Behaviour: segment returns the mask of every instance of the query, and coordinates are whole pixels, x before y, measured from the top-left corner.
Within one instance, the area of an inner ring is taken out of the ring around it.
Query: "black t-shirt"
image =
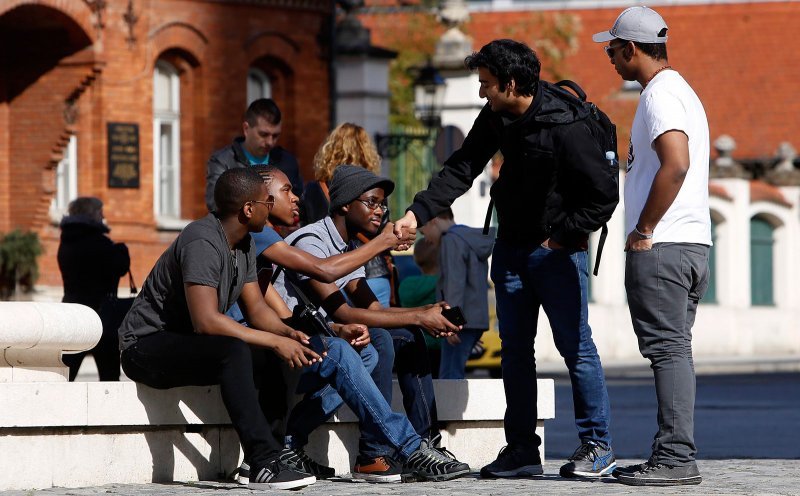
[[[184,283],[192,283],[217,288],[219,313],[225,313],[238,299],[245,283],[256,281],[256,254],[252,238],[248,235],[231,251],[228,246],[222,226],[212,213],[203,218],[189,224],[158,260],[145,281],[141,291],[119,329],[120,349],[124,350],[143,337],[161,331],[192,333],[193,329],[185,294]]]

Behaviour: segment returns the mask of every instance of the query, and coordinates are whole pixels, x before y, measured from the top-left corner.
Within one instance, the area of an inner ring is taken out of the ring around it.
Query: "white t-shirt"
[[[665,132],[675,130],[684,132],[688,137],[690,165],[684,181],[675,200],[654,229],[653,242],[676,242],[712,245],[708,194],[709,156],[710,143],[707,118],[701,102],[693,90],[677,71],[664,70],[648,83],[641,95],[632,127],[624,192],[626,233],[632,232],[636,226],[649,194],[654,177],[661,165],[654,148],[654,141]]]

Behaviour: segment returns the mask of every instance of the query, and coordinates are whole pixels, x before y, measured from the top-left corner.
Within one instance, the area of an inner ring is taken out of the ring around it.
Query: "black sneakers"
[[[279,456],[282,462],[291,469],[298,472],[304,472],[313,475],[318,479],[327,479],[335,476],[335,470],[331,467],[322,465],[316,462],[307,455],[302,448],[291,449],[286,447]]]
[[[415,481],[441,481],[450,480],[467,474],[471,471],[468,465],[460,462],[446,449],[431,446],[428,441],[423,439],[418,449],[409,456],[403,467],[403,480],[408,482]]]
[[[312,484],[316,482],[316,477],[307,473],[298,471],[291,468],[283,462],[282,457],[287,456],[287,452],[292,450],[283,449],[279,455],[273,457],[262,463],[253,462],[249,469],[249,482],[248,487],[254,489],[277,489],[281,490],[298,489]]]
[[[566,464],[561,467],[559,472],[562,477],[569,478],[581,477],[582,478],[595,478],[610,474],[615,470],[616,466],[615,457],[610,447],[606,449],[595,443],[591,442],[585,442],[577,449]]]
[[[629,474],[637,472],[643,469],[647,466],[648,462],[643,463],[631,465],[622,467],[618,466],[613,470],[611,475],[615,478],[617,478],[622,474]]]
[[[691,485],[699,484],[703,481],[698,468],[695,463],[685,466],[670,466],[650,461],[646,463],[639,465],[640,469],[632,471],[628,469],[618,471],[617,480],[623,484],[637,486],[658,486]]]
[[[534,448],[525,448],[513,445],[509,445],[501,449],[496,460],[481,469],[480,474],[482,478],[515,477],[529,477],[543,474],[543,470],[541,460],[538,449]]]

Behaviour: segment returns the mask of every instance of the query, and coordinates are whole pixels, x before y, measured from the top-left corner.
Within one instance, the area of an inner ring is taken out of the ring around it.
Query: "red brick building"
[[[312,155],[330,127],[328,39],[331,3],[321,0],[0,0],[0,233],[19,227],[38,232],[46,248],[40,260],[40,284],[61,285],[55,257],[59,235],[57,220],[70,198],[76,195],[96,195],[105,202],[105,213],[114,239],[126,242],[131,250],[135,277],[141,282],[184,222],[204,216],[205,162],[212,151],[223,146],[241,131],[241,115],[251,97],[270,93],[284,111],[282,145],[297,155],[304,177],[310,177]]]
[[[779,143],[789,141],[800,149],[800,100],[795,96],[800,79],[800,62],[791,47],[794,27],[800,17],[800,2],[668,2],[647,3],[661,14],[669,26],[668,54],[670,62],[690,83],[702,100],[708,115],[712,140],[724,134],[732,136],[738,145],[733,157],[740,160],[767,159],[775,156]],[[628,134],[637,102],[638,90],[622,91],[621,81],[598,44],[591,42],[591,35],[609,28],[622,10],[634,1],[609,8],[568,8],[571,3],[585,6],[587,2],[523,2],[482,1],[469,1],[470,19],[461,29],[472,38],[474,50],[495,38],[511,38],[526,42],[538,52],[543,61],[543,78],[568,77],[580,83],[593,101],[610,114],[619,127],[620,147],[623,157],[628,145]],[[361,18],[371,30],[375,44],[398,50],[411,46],[432,54],[433,44],[444,28],[423,20],[428,14],[387,14],[379,9]],[[394,3],[390,0],[373,0],[370,5],[383,6]]]

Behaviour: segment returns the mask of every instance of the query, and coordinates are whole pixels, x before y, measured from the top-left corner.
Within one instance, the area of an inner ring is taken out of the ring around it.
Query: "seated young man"
[[[404,415],[393,412],[368,373],[377,365],[377,353],[369,344],[369,335],[366,326],[355,324],[344,325],[335,323],[331,325],[343,339],[319,336],[312,336],[312,344],[326,350],[326,358],[320,366],[313,365],[302,370],[298,383],[297,392],[306,395],[306,399],[297,406],[298,411],[322,401],[328,403],[330,399],[321,394],[329,384],[338,394],[335,403],[328,406],[332,414],[342,403],[341,396],[361,421],[361,428],[391,448],[393,456],[405,461],[404,470],[409,478],[425,480],[442,480],[455,478],[467,472],[469,468],[442,455],[440,450],[430,447],[415,431]],[[277,243],[284,243],[286,251],[298,250],[287,245],[270,229],[273,223],[292,224],[296,215],[297,197],[292,194],[289,179],[279,170],[269,167],[257,169],[267,183],[271,198],[270,212],[264,233],[254,236],[256,249],[262,258],[269,252],[277,259],[268,261],[287,267],[285,251],[271,251],[270,247]],[[305,435],[302,440],[292,441],[290,435],[287,440],[295,455],[290,462],[295,469],[313,474],[320,478],[333,477],[333,468],[323,466],[310,459],[303,450],[308,435],[317,425],[298,431]],[[290,318],[291,312],[270,285],[270,293],[278,297],[270,301],[281,317]],[[314,270],[304,264],[308,257],[321,264],[338,257],[321,260],[302,251],[297,267],[312,274]],[[372,257],[353,252],[338,256],[347,262],[354,254],[360,258],[362,264]],[[390,246],[405,242],[395,237],[390,227],[386,232]],[[326,374],[322,369],[339,368],[338,374]],[[272,243],[266,243],[265,238],[273,238]],[[398,472],[395,480],[402,478]],[[241,470],[247,471],[246,464]]]
[[[390,405],[392,390],[392,368],[396,365],[405,407],[412,425],[423,438],[433,439],[437,421],[433,386],[423,337],[418,326],[435,335],[449,335],[459,329],[441,315],[444,303],[417,308],[382,308],[364,280],[364,272],[361,268],[332,283],[323,283],[298,274],[291,275],[308,289],[309,296],[320,302],[327,315],[338,323],[362,323],[370,327],[371,341],[380,354],[373,378]],[[337,255],[347,250],[349,241],[361,232],[371,236],[375,234],[380,226],[385,206],[385,197],[395,186],[389,179],[381,178],[362,168],[354,166],[339,166],[330,185],[331,216],[302,228],[288,237],[287,241],[319,258]],[[402,470],[385,443],[363,430],[354,477],[381,482],[398,479]],[[297,411],[291,415],[287,432],[295,445],[303,442],[312,428],[322,422],[341,402],[331,390],[323,393],[334,396],[321,402],[316,411],[311,408],[302,409],[305,418],[299,418]],[[291,309],[298,303],[290,284],[286,285],[286,276],[283,272],[276,282],[276,288]],[[353,305],[348,304],[340,289],[346,293]],[[439,450],[444,456],[451,456],[444,450]],[[460,463],[465,474],[468,467]],[[298,432],[303,425],[306,432]]]
[[[188,225],[155,264],[119,330],[122,368],[132,380],[160,389],[189,385],[220,384],[223,401],[251,466],[250,486],[255,488],[294,489],[314,483],[316,477],[292,469],[284,460],[294,452],[283,448],[274,438],[260,409],[254,379],[253,363],[262,361],[260,355],[269,350],[293,367],[319,366],[324,363],[320,355],[311,349],[308,336],[285,325],[265,303],[257,284],[255,253],[250,233],[263,230],[268,214],[268,190],[261,177],[251,169],[238,168],[223,172],[214,188],[218,211]],[[241,302],[251,326],[246,328],[223,314],[237,299]]]

